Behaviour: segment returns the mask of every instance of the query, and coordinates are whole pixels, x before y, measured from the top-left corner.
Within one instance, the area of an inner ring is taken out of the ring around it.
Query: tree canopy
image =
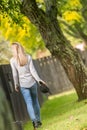
[[[60,22],[62,29],[72,37],[76,38],[74,39],[80,39],[85,40],[86,38],[87,31],[86,20],[86,0],[85,1],[79,0],[73,0],[75,1],[67,0],[58,0],[57,3],[58,14],[58,18]],[[22,43],[25,45],[25,41],[29,40],[29,43],[33,44],[33,45],[30,46],[33,46],[32,50],[34,50],[33,52],[39,48],[41,47],[42,49],[44,46],[44,45],[40,36],[37,29],[31,24],[23,14],[21,10],[22,6],[23,0],[12,0],[14,1],[8,0],[1,0],[0,9],[0,11],[4,18],[7,16],[8,18],[8,20],[12,25],[12,21],[19,26],[20,26],[25,29],[27,28],[28,32],[24,39],[23,37]],[[49,11],[49,4],[48,0],[36,0],[36,5],[37,3],[38,8],[44,10],[45,12],[47,7]],[[28,36],[32,33],[33,34],[32,38]],[[34,47],[34,42],[33,41],[35,41],[36,41],[36,43]],[[39,41],[38,43],[36,39],[39,39],[40,43]],[[25,32],[23,30],[21,34]],[[21,35],[20,40],[23,36]],[[30,47],[28,45],[28,48],[32,48]],[[31,54],[31,49],[29,50]],[[33,30],[33,32],[31,31],[29,30]],[[31,39],[33,39],[34,40],[32,41]],[[28,21],[26,22],[25,22],[26,20]],[[63,24],[63,25],[61,24],[62,22]],[[36,46],[38,47],[35,48],[35,47]],[[78,42],[77,40],[75,41]],[[26,25],[27,23],[27,27]],[[22,30],[21,28],[20,30]],[[38,33],[38,37],[37,35]],[[55,1],[54,2],[55,4]],[[8,17],[9,16],[11,17]],[[17,26],[16,27],[17,29]],[[37,33],[34,33],[35,32]]]
[[[34,56],[39,49],[44,50],[46,50],[45,45],[43,42],[43,41],[39,32],[35,26],[20,12],[21,1],[20,0],[14,1],[16,0],[10,1],[12,0],[2,0],[0,6],[0,20],[1,18],[0,23],[1,23],[0,30],[1,35],[5,38],[3,39],[10,42],[10,43],[16,41],[20,42],[24,47],[27,53],[29,53]],[[40,6],[39,4],[38,6]]]
[[[13,25],[12,21],[10,24],[9,22],[9,18],[7,17],[3,18],[2,14],[1,16],[2,21],[1,23],[1,27],[0,25],[1,32],[4,37],[6,40],[11,42],[16,41],[20,42],[25,48],[27,52],[31,54],[33,53],[40,48],[43,49],[46,47],[44,45],[42,39],[39,33],[35,27],[30,23],[26,17],[23,17],[23,19],[25,22],[22,26],[24,27],[22,27],[19,25],[15,23]]]
[[[64,26],[63,25],[63,30],[64,30],[70,35],[76,39],[82,39],[79,41],[84,41],[86,44],[87,40],[87,26],[86,22],[87,23],[86,17],[85,13],[86,15],[86,1],[76,0],[73,1],[67,0],[63,6],[61,7],[60,11],[62,15],[61,16],[62,20],[61,20]]]

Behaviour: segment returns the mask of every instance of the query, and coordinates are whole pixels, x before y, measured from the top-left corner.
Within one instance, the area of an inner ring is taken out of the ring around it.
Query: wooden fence
[[[73,86],[69,80],[60,62],[57,58],[50,56],[49,57],[45,57],[40,59],[35,60],[34,63],[34,64],[39,75],[44,81],[46,81],[52,93],[52,94],[56,94],[62,92],[73,88]]]

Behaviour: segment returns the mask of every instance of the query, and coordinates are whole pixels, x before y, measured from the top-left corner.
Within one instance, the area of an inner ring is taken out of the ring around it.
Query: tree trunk
[[[87,98],[87,86],[86,88],[87,84],[86,85],[87,81],[87,74],[86,69],[83,63],[81,58],[75,49],[70,45],[69,41],[67,41],[63,34],[62,34],[60,29],[58,25],[58,23],[52,22],[50,28],[50,30],[50,31],[46,31],[48,30],[46,26],[46,30],[47,29],[45,32],[42,32],[40,31],[43,37],[44,38],[46,34],[46,39],[44,39],[45,43],[46,43],[46,47],[50,50],[51,54],[57,57],[60,61],[65,70],[65,72],[66,72],[69,79],[72,83],[75,88],[76,91],[79,99],[80,100]],[[40,25],[39,31],[42,27]],[[50,36],[48,35],[49,33],[50,35]],[[49,24],[48,27],[48,28],[49,28]]]
[[[35,2],[35,0],[25,0],[22,7],[22,13],[24,13],[33,24],[38,28],[45,43],[47,48],[50,50],[51,54],[55,56],[59,59],[63,66],[68,77],[73,84],[77,93],[79,100],[81,100],[87,98],[87,74],[86,69],[79,55],[76,50],[72,47],[67,39],[66,39],[61,30],[57,19],[56,18],[57,14],[56,9],[55,7],[54,9],[56,0],[50,0],[53,3],[49,3],[49,10],[47,6],[46,13],[42,11],[42,10],[38,8]],[[48,2],[48,0],[45,0],[45,2]],[[54,15],[51,14],[53,13]]]

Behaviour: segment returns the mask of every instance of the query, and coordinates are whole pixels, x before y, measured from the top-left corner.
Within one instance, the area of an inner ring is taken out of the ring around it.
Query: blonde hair
[[[23,47],[17,42],[14,42],[13,41],[12,46],[17,45],[15,46],[16,52],[16,53],[15,57],[17,61],[20,66],[24,66],[26,63],[27,65],[28,59],[25,52]]]

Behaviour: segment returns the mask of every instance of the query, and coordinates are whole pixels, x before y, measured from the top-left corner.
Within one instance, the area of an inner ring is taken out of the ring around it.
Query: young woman
[[[40,108],[38,100],[37,89],[37,85],[36,81],[37,82],[39,83],[40,81],[45,84],[45,82],[41,80],[36,71],[34,67],[32,59],[30,55],[26,54],[23,48],[19,43],[15,42],[13,42],[11,47],[12,49],[13,56],[10,61],[11,66],[12,70],[14,83],[15,87],[15,89],[18,93],[19,89],[19,85],[20,87],[20,89],[25,101],[30,118],[32,121],[34,128],[36,128],[42,125],[40,115]]]

